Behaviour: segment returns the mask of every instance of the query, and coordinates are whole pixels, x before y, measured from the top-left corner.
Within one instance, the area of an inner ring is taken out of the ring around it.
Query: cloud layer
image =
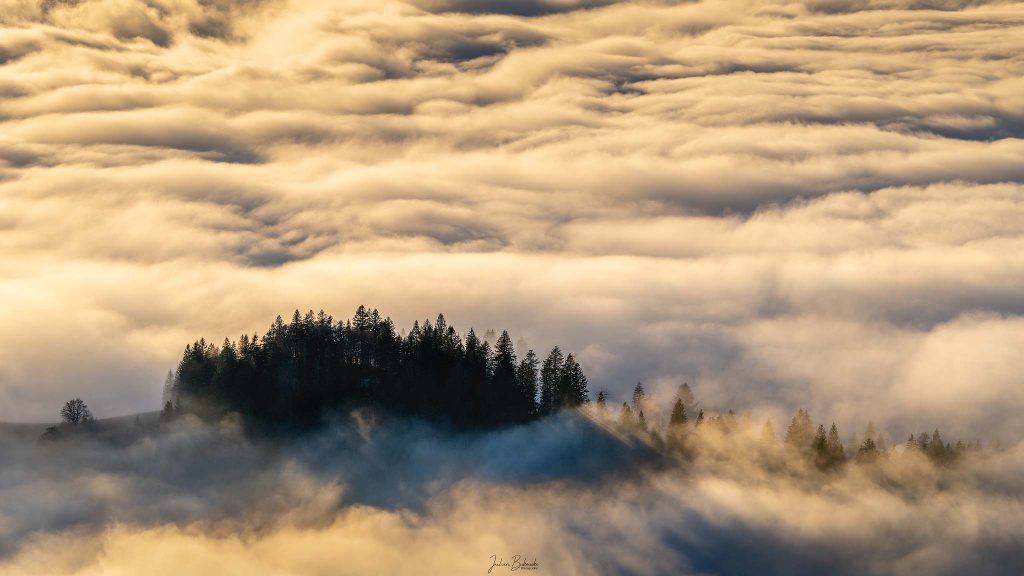
[[[0,470],[0,574],[104,575],[137,574],[360,574],[487,573],[493,554],[510,561],[517,554],[540,563],[539,573],[572,575],[645,574],[1016,574],[1024,564],[1020,475],[1024,470],[1024,451],[980,452],[953,468],[933,467],[922,455],[895,453],[876,467],[851,466],[831,476],[805,470],[774,446],[761,443],[754,427],[725,438],[704,425],[697,459],[680,466],[655,465],[635,439],[622,442],[577,415],[563,415],[525,427],[477,435],[451,436],[411,422],[368,423],[364,415],[308,438],[273,446],[249,444],[229,421],[212,427],[187,418],[148,432],[149,422],[108,438],[87,435],[33,445],[9,431],[0,434],[0,446],[9,465]]]
[[[5,329],[0,332],[0,420],[50,420],[67,397],[83,396],[100,416],[150,409],[158,405],[161,381],[186,342],[263,331],[274,316],[301,307],[342,315],[364,302],[394,316],[400,327],[442,310],[462,330],[506,327],[539,350],[556,342],[578,352],[594,388],[622,398],[637,379],[664,397],[686,379],[711,406],[791,411],[801,404],[848,427],[872,417],[895,435],[941,426],[960,436],[1020,438],[1021,382],[1024,255],[1024,4],[1010,2],[809,1],[801,3],[725,0],[684,3],[651,1],[415,2],[89,0],[47,3],[0,1],[0,289]]]

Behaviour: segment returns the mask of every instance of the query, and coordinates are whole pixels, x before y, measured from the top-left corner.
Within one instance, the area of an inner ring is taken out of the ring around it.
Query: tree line
[[[751,426],[749,420],[733,411],[707,416],[697,401],[688,383],[681,384],[673,400],[667,422],[661,425],[650,422],[647,415],[653,408],[641,382],[636,384],[629,402],[623,402],[617,416],[613,416],[608,406],[605,392],[599,391],[595,405],[595,417],[613,422],[620,431],[643,438],[660,451],[692,458],[700,446],[702,432],[726,437],[736,435]],[[848,463],[871,464],[892,454],[896,447],[888,445],[883,435],[869,422],[862,436],[855,436],[845,444],[834,421],[827,429],[823,422],[815,425],[807,409],[799,409],[792,418],[780,446],[772,419],[766,419],[759,433],[759,448],[771,451],[781,447],[823,472],[837,471]],[[944,441],[939,429],[930,432],[913,433],[903,445],[903,454],[921,454],[935,464],[948,465],[981,448],[980,442],[968,443],[958,440],[954,443]]]
[[[416,322],[407,335],[397,334],[393,320],[381,316],[377,310],[360,306],[351,320],[337,321],[323,312],[294,313],[288,324],[279,315],[264,335],[243,335],[236,341],[226,340],[218,347],[202,339],[186,346],[176,370],[168,375],[163,416],[166,420],[183,411],[212,416],[230,411],[240,413],[246,422],[258,428],[313,427],[332,411],[356,405],[370,405],[463,428],[493,427],[527,422],[589,401],[586,376],[574,356],[554,347],[542,362],[532,349],[519,359],[507,330],[500,333],[493,345],[477,336],[473,328],[463,337],[440,315],[433,321]]]
[[[587,379],[577,359],[554,346],[543,361],[530,349],[519,359],[507,330],[482,340],[471,328],[464,338],[440,314],[435,321],[415,322],[409,334],[397,334],[393,321],[361,305],[350,320],[335,321],[328,314],[295,311],[289,324],[278,316],[264,335],[246,335],[218,346],[199,340],[186,346],[176,369],[167,375],[161,421],[168,421],[185,412],[213,419],[228,413],[239,413],[254,432],[314,427],[333,412],[359,406],[372,406],[402,415],[419,417],[459,428],[485,428],[526,423],[560,411],[587,406],[586,413],[610,423],[623,432],[640,436],[665,453],[693,455],[703,431],[729,436],[750,423],[733,411],[707,416],[687,382],[678,387],[665,421],[651,422],[652,403],[641,382],[614,416],[603,390],[591,405]],[[843,445],[837,425],[814,424],[808,412],[802,409],[793,416],[781,444],[822,471],[836,470],[851,460],[860,463],[874,462],[892,451],[870,422],[862,437]],[[912,434],[904,446],[938,463],[951,463],[981,444],[948,443],[937,430]],[[74,398],[60,410],[63,422],[73,426],[95,420],[82,399]],[[763,447],[777,446],[774,424],[768,419],[760,432]]]

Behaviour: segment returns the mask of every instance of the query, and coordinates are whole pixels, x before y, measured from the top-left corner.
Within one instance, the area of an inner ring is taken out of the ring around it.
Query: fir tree
[[[537,391],[538,370],[539,360],[532,349],[527,351],[526,355],[520,363],[516,373],[516,379],[518,390],[519,401],[522,403],[523,411],[527,418],[533,418],[537,413]]]
[[[929,458],[935,463],[942,464],[946,462],[949,451],[947,450],[938,430],[936,428],[928,444],[926,451]]]
[[[646,407],[646,394],[643,386],[641,382],[638,382],[634,388],[631,399],[632,401],[632,407],[633,411],[638,413]]]
[[[820,423],[814,435],[811,445],[811,452],[814,458],[814,464],[820,469],[827,469],[830,459],[827,435],[823,426]]]
[[[799,409],[787,430],[784,442],[789,448],[805,455],[812,448],[812,444],[814,440],[813,424],[808,412],[803,409]]]
[[[687,421],[687,416],[684,403],[681,399],[677,398],[672,410],[670,417],[669,426],[670,430],[679,430],[685,428]]]
[[[856,460],[857,464],[870,464],[876,462],[879,456],[879,452],[875,443],[871,437],[867,437],[857,451]]]
[[[564,359],[560,350],[557,346],[552,349],[547,357],[544,361],[541,370],[541,388],[539,406],[539,411],[541,415],[549,415],[556,411],[556,399],[557,393],[561,379],[561,371],[564,363]]]
[[[826,443],[827,461],[827,468],[834,469],[839,467],[846,462],[845,450],[841,442],[836,424],[834,422],[829,431]]]
[[[571,353],[565,359],[560,375],[558,388],[556,396],[556,409],[575,408],[589,401],[586,378],[580,365],[575,360]]]

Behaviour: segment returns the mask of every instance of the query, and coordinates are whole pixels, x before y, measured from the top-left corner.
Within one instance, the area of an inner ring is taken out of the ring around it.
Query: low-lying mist
[[[154,415],[96,432],[71,433],[45,441],[28,432],[0,432],[0,575],[47,574],[496,574],[536,561],[538,574],[1019,574],[1024,567],[1024,450],[1021,446],[974,449],[952,464],[939,465],[912,449],[895,448],[868,465],[851,462],[833,472],[822,472],[748,424],[726,433],[714,426],[688,427],[685,450],[670,450],[587,411],[564,413],[526,425],[485,432],[453,433],[423,423],[360,411],[343,417],[319,432],[286,440],[252,441],[236,419],[207,423],[190,416],[159,424]]]

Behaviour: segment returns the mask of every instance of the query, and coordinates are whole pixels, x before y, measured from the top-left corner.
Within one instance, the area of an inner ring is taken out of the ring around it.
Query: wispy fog
[[[766,444],[752,426],[723,437],[705,424],[694,461],[661,457],[640,438],[572,413],[526,426],[492,433],[451,435],[422,424],[376,418],[362,412],[314,436],[276,444],[250,443],[229,420],[215,427],[187,417],[155,429],[150,420],[120,431],[35,442],[30,435],[6,432],[0,441],[4,464],[0,472],[0,574],[362,574],[487,573],[493,555],[536,559],[543,574],[673,574],[696,573],[769,574],[1016,574],[1022,567],[1024,451],[1019,447],[979,450],[953,466],[936,466],[919,454],[897,450],[874,465],[848,464],[843,472],[822,473],[807,467],[777,444]]]

